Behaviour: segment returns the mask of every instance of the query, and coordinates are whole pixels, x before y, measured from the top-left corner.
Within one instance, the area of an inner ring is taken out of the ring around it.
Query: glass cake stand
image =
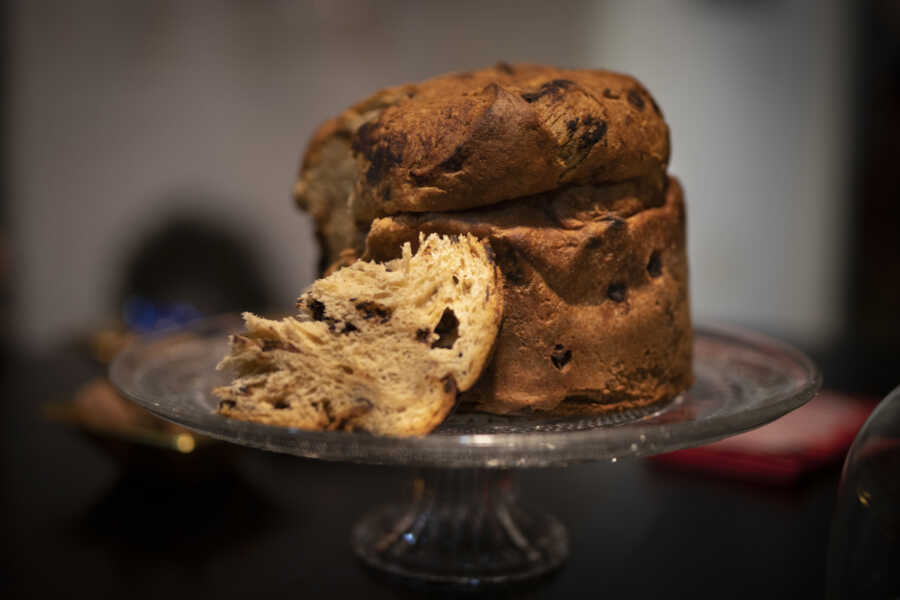
[[[694,386],[676,399],[661,406],[588,417],[506,417],[457,411],[430,435],[419,438],[389,438],[354,432],[317,432],[238,421],[215,415],[216,401],[209,390],[228,382],[229,376],[213,368],[227,352],[227,333],[242,329],[236,317],[221,317],[181,330],[139,339],[118,355],[111,367],[111,381],[130,399],[159,416],[206,435],[243,445],[316,459],[419,467],[410,499],[373,510],[352,528],[352,546],[358,557],[371,567],[415,580],[471,586],[518,581],[547,573],[562,564],[568,553],[567,530],[551,515],[523,510],[518,501],[513,477],[516,468],[558,466],[580,462],[646,456],[707,443],[765,424],[806,403],[820,387],[822,377],[813,363],[796,349],[761,335],[723,326],[699,326],[694,333]]]

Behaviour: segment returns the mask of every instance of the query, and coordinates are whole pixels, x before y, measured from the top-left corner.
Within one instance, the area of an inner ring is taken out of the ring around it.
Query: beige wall
[[[593,38],[592,57],[638,75],[656,96],[670,125],[673,144],[672,172],[682,177],[687,195],[693,309],[700,317],[743,322],[813,344],[826,343],[841,327],[846,238],[848,177],[853,158],[849,133],[851,46],[850,7],[841,0],[729,2],[642,0],[631,2],[610,2],[596,8],[593,19],[601,28]]]

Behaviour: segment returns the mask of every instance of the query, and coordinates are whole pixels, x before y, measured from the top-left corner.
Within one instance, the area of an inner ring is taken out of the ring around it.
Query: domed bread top
[[[384,107],[355,130],[350,141],[357,163],[356,193],[351,206],[357,221],[403,212],[458,210],[536,194],[572,183],[614,182],[664,172],[669,158],[669,132],[656,102],[639,82],[630,76],[601,70],[569,70],[536,65],[509,65],[502,63],[489,69],[444,75],[415,85],[379,92],[371,100],[389,96],[389,102],[375,102]]]

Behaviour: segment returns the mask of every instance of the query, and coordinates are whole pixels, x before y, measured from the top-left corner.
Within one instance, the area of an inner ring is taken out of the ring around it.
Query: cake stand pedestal
[[[472,587],[525,580],[547,573],[562,564],[569,550],[566,529],[550,515],[527,511],[519,505],[513,475],[517,468],[559,466],[579,462],[646,456],[707,443],[763,425],[806,403],[821,385],[821,376],[811,361],[800,352],[764,336],[723,326],[697,327],[694,333],[694,386],[666,405],[588,417],[505,417],[457,411],[433,433],[421,438],[388,438],[353,432],[313,432],[226,419],[214,413],[216,402],[209,390],[228,381],[228,375],[214,370],[219,359],[227,353],[227,333],[239,330],[242,324],[232,316],[203,322],[188,329],[142,338],[120,353],[111,367],[111,380],[126,396],[157,415],[208,436],[243,445],[316,459],[420,467],[409,500],[373,510],[353,527],[351,542],[357,557],[375,569],[414,580]]]
[[[354,552],[369,566],[402,577],[468,586],[517,581],[542,575],[561,565],[568,553],[568,537],[565,529],[553,516],[526,511],[518,504],[516,478],[512,470],[470,469],[422,469],[413,481],[411,498],[407,503],[381,507],[364,516],[353,528],[351,541]]]

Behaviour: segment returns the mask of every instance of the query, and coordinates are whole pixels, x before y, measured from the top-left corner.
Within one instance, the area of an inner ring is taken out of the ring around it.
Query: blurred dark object
[[[4,207],[4,199],[0,190],[0,316],[0,326],[5,331],[10,331],[11,305],[11,273],[8,240],[7,242],[5,219],[2,215]],[[11,350],[9,346],[8,336],[3,336],[3,340],[0,344],[0,364],[6,363],[7,355]]]
[[[201,566],[221,555],[263,537],[276,523],[281,515],[275,506],[243,479],[237,471],[229,469],[217,473],[173,479],[169,474],[134,470],[126,472],[72,524],[69,534],[75,543],[88,547],[108,548],[114,565],[134,569],[135,563],[160,561],[160,557],[167,557],[173,562],[200,562]],[[182,589],[171,589],[166,594],[167,599],[190,596]]]
[[[114,301],[121,316],[88,335],[79,347],[103,368],[136,336],[164,329],[179,328],[202,317],[241,310],[259,310],[270,305],[270,295],[254,253],[235,235],[201,219],[179,217],[168,221],[138,244],[125,264],[119,291]],[[172,477],[220,471],[230,451],[221,443],[160,419],[121,396],[105,377],[101,376],[85,383],[70,401],[45,404],[43,414],[50,419],[73,427],[122,466],[133,471],[167,473]]]
[[[878,345],[895,343],[900,337],[900,216],[900,182],[895,169],[900,155],[900,11],[896,2],[859,3],[870,6],[868,17],[863,23],[863,56],[860,62],[861,100],[865,108],[859,112],[860,128],[858,134],[860,141],[858,184],[851,202],[860,209],[857,236],[858,257],[853,285],[852,318],[865,338]]]
[[[136,336],[160,330],[183,327],[205,315],[189,304],[162,305],[139,297],[132,297],[124,304],[121,321],[116,320],[89,335],[87,342],[90,356],[99,363],[106,365],[110,363],[117,353],[125,347]]]
[[[123,308],[123,321],[128,328],[137,333],[144,333],[157,330],[183,326],[203,316],[203,314],[191,304],[178,303],[170,306],[161,305],[140,297],[131,297],[125,304]]]
[[[129,325],[143,331],[164,326],[159,320],[183,318],[187,316],[212,315],[243,310],[260,311],[272,305],[270,287],[263,277],[260,262],[251,246],[240,237],[206,219],[181,216],[171,218],[137,245],[132,255],[125,263],[116,305]]]
[[[69,350],[88,356],[104,366],[135,336],[161,330],[182,327],[198,319],[229,313],[248,311],[271,314],[274,295],[270,284],[263,275],[261,262],[251,245],[235,232],[208,219],[188,216],[175,216],[166,220],[146,237],[134,243],[130,255],[122,262],[117,290],[110,300],[109,318],[72,341]]]
[[[231,446],[192,432],[182,427],[159,418],[121,396],[105,377],[97,377],[83,384],[77,391],[72,401],[43,404],[42,413],[48,419],[72,427],[126,470],[133,470],[146,473],[157,472],[172,479],[189,478],[217,473],[226,468],[228,455],[232,453]]]
[[[765,426],[709,445],[682,450],[653,457],[654,464],[682,470],[693,470],[721,477],[757,483],[780,485],[795,484],[805,474],[836,463],[842,458],[875,405],[875,401],[847,396],[826,390],[802,407]]]
[[[90,357],[101,365],[107,365],[111,363],[116,354],[120,351],[133,339],[139,334],[129,329],[123,324],[119,322],[115,322],[109,326],[99,330],[90,335],[88,341],[87,340]]]
[[[859,45],[856,65],[857,89],[851,159],[855,161],[851,191],[849,195],[851,246],[848,269],[846,336],[841,345],[843,349],[834,351],[831,363],[826,358],[826,384],[882,397],[896,384],[896,377],[900,370],[900,309],[900,181],[895,168],[900,157],[900,3],[889,0],[856,3]]]
[[[141,430],[165,433],[184,433],[188,430],[175,424],[158,420],[145,410],[135,404],[124,399],[106,378],[96,378],[87,382],[78,389],[70,405],[72,409],[68,414],[75,420],[90,428],[100,430]],[[189,451],[189,445],[179,444],[178,449],[182,451]]]
[[[876,598],[900,598],[900,386],[879,404],[853,443],[845,463],[839,492],[837,509],[832,525],[828,572],[828,598],[837,599]]]
[[[11,36],[11,29],[8,24],[10,11],[8,3],[4,2],[0,6],[0,15],[3,34],[0,38],[0,84],[0,107],[3,117],[0,121],[0,135],[3,141],[0,145],[0,316],[0,327],[4,331],[9,331],[12,317],[11,284],[12,275],[9,236],[10,230],[8,208],[10,193],[9,168],[11,151],[10,144],[11,139],[8,112],[9,85]],[[5,335],[0,342],[0,369],[7,363],[7,354],[12,350],[9,346],[9,336]]]

